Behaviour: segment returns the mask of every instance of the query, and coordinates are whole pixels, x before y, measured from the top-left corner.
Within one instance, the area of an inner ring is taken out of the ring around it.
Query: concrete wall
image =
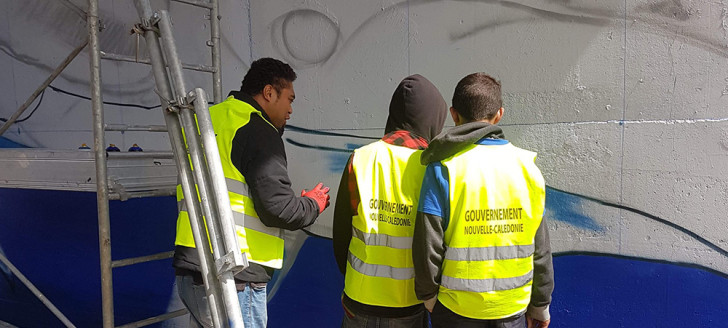
[[[223,2],[224,89],[236,89],[251,60],[268,55],[289,62],[297,72],[295,109],[285,139],[294,188],[308,188],[320,180],[335,188],[350,150],[382,135],[390,95],[401,78],[418,72],[434,82],[449,102],[456,82],[469,72],[484,71],[502,80],[506,113],[502,125],[511,143],[540,153],[537,160],[549,187],[547,215],[553,247],[559,256],[554,313],[571,326],[583,326],[580,320],[602,316],[619,316],[617,303],[649,308],[649,315],[635,312],[634,321],[612,321],[611,327],[653,318],[683,318],[694,323],[698,318],[717,319],[717,313],[679,303],[688,295],[714,306],[728,283],[728,142],[728,1],[646,0],[605,1],[585,0],[469,1],[334,1],[245,0]],[[1,0],[0,5],[0,73],[1,79],[0,116],[8,118],[59,61],[84,39],[84,22],[61,4],[38,0],[19,1]],[[4,137],[34,147],[72,148],[91,142],[89,101],[48,90],[38,111],[30,120],[14,126]],[[104,62],[104,100],[149,105],[157,104],[148,67],[133,64]],[[176,32],[184,62],[204,62],[210,59],[203,44],[209,30],[200,11],[166,1],[156,1],[155,8],[169,8],[175,18]],[[136,17],[130,0],[103,1],[102,15],[108,28],[102,34],[102,49],[129,55],[134,53],[135,41],[127,33]],[[87,96],[87,56],[84,52],[53,86]],[[107,123],[162,123],[160,112],[107,105]],[[168,148],[166,135],[109,133],[108,139],[127,149],[133,142],[150,149]],[[614,293],[615,299],[605,299],[605,290],[626,290],[624,283],[635,280],[631,272],[651,283],[635,287],[646,293]],[[315,234],[330,237],[331,209],[310,230]],[[189,84],[211,88],[206,75],[188,74]],[[702,287],[676,289],[675,281],[690,282]],[[651,265],[665,265],[670,270],[662,272]],[[588,283],[591,292],[576,293]]]

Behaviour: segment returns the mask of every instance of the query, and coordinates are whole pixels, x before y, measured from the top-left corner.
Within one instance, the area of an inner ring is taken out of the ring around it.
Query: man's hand
[[[528,314],[526,314],[527,326],[527,328],[546,328],[550,325],[550,320],[542,321],[535,319],[531,318]]]
[[[324,187],[322,183],[318,183],[314,188],[309,191],[302,190],[301,195],[303,197],[308,197],[314,200],[318,204],[319,208],[319,214],[321,214],[324,210],[326,208],[330,205],[330,197],[328,193],[330,189],[329,187]]]
[[[424,305],[429,312],[431,313],[433,310],[437,300],[437,295],[435,295],[435,296],[428,300],[424,301]]]

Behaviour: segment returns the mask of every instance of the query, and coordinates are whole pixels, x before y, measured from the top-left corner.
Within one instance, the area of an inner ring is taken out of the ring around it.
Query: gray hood
[[[428,147],[423,153],[421,157],[421,164],[426,165],[432,162],[437,162],[452,156],[464,148],[472,144],[485,137],[499,139],[503,139],[504,135],[501,128],[495,125],[484,122],[470,122],[452,128],[435,137],[430,143]]]

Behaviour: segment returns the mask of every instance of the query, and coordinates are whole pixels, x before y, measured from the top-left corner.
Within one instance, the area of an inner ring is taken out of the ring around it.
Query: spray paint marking
[[[559,190],[548,187],[546,189],[546,206],[547,210],[555,220],[561,221],[582,229],[603,232],[603,228],[592,218],[584,214],[583,208],[584,202],[584,198],[576,195],[559,191]]]

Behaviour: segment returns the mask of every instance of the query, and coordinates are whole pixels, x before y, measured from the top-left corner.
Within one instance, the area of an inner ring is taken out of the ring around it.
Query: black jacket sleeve
[[[353,154],[349,158],[348,162],[342,174],[338,189],[334,211],[333,226],[332,236],[333,240],[334,255],[339,269],[342,274],[346,273],[348,250],[352,235],[352,219],[354,212],[352,209],[352,194],[350,190],[349,182],[354,176],[349,172],[352,164]]]
[[[251,115],[250,122],[238,130],[233,140],[231,159],[235,167],[241,172],[250,188],[251,197],[260,219],[267,226],[293,230],[304,228],[314,223],[319,214],[318,206],[313,199],[306,197],[297,197],[291,187],[291,182],[287,172],[287,160],[283,142],[277,130],[257,115]]]

